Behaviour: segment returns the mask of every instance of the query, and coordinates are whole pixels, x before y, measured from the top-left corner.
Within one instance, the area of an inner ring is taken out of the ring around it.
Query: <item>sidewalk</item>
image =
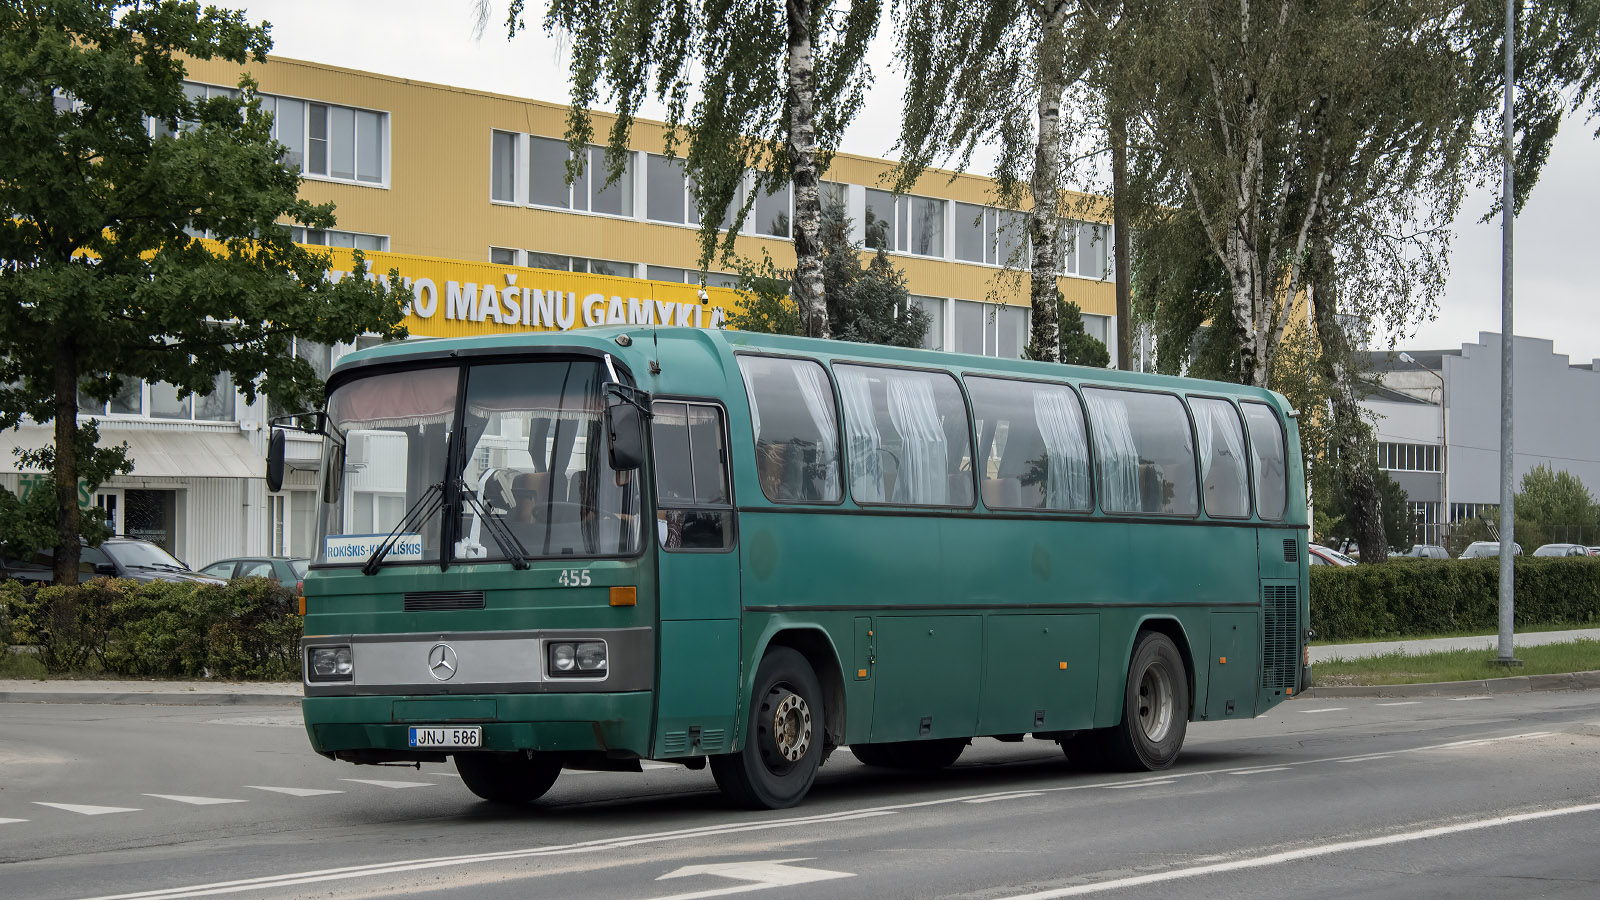
[[[297,682],[268,682],[85,680],[67,679],[43,681],[0,679],[0,703],[90,703],[94,704],[211,706],[232,705],[265,706],[299,706],[303,686]]]
[[[1397,652],[1409,655],[1468,649],[1492,650],[1498,648],[1498,635],[1404,641],[1319,645],[1313,644],[1310,650],[1312,664],[1340,659],[1349,660],[1384,655]],[[1580,639],[1600,640],[1600,628],[1528,633],[1514,635],[1514,647],[1520,647],[1569,642]]]

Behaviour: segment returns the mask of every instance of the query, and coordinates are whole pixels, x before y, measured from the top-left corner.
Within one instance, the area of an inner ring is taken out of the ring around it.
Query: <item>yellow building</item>
[[[640,120],[635,128],[625,177],[608,187],[588,174],[599,170],[600,148],[589,149],[593,163],[572,186],[565,185],[565,106],[287,59],[247,66],[276,116],[276,135],[304,176],[303,198],[336,204],[337,230],[296,234],[307,243],[388,252],[371,260],[379,271],[395,267],[414,282],[428,281],[406,323],[414,334],[440,335],[539,327],[575,327],[642,316],[707,326],[721,323],[717,309],[737,302],[732,294],[708,289],[708,302],[696,304],[699,273],[695,210],[679,163],[661,155],[663,126]],[[825,175],[824,189],[845,204],[857,238],[870,246],[883,241],[932,323],[925,347],[1017,357],[1026,341],[1028,280],[1020,214],[993,208],[991,179],[929,170],[906,196],[894,196],[885,189],[890,161],[839,153]],[[1109,226],[1074,226],[1059,284],[1064,296],[1081,306],[1088,332],[1115,349],[1114,291],[1109,279]],[[792,265],[792,199],[789,190],[758,198],[737,245],[739,254],[755,258],[765,249],[779,266]],[[227,91],[237,85],[241,69],[223,61],[191,61],[190,91]],[[730,286],[733,276],[713,270],[704,276],[710,288]],[[596,132],[606,134],[610,117],[596,116]]]

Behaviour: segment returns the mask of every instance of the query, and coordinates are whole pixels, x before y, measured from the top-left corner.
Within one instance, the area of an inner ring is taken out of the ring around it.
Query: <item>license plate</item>
[[[414,748],[477,749],[482,746],[481,727],[409,727],[409,746]]]

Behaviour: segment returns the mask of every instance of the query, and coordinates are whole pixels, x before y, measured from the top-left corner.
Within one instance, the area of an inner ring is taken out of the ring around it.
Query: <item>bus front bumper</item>
[[[481,725],[484,751],[601,752],[611,756],[645,757],[649,752],[653,697],[650,691],[611,693],[563,693],[430,696],[345,696],[305,697],[302,701],[302,714],[310,742],[317,753],[360,761],[392,761],[437,759],[441,753],[420,752],[409,746],[409,727],[420,725]]]

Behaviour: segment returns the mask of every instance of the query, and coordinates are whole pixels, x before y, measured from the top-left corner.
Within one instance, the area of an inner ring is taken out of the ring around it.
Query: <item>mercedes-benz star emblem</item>
[[[457,672],[457,653],[451,646],[443,642],[438,642],[430,649],[427,657],[429,674],[438,681],[449,681]]]

